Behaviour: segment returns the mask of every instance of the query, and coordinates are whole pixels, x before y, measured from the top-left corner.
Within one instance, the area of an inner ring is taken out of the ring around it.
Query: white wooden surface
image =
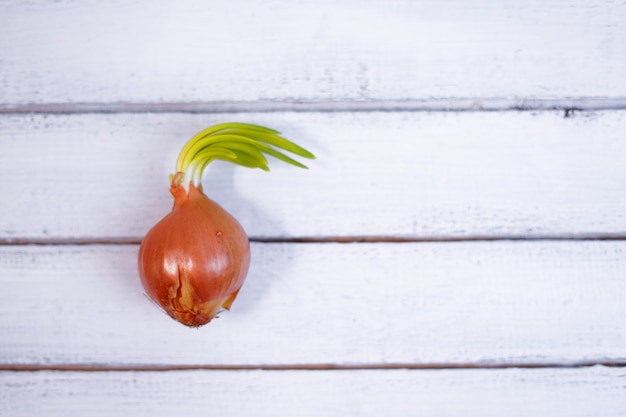
[[[178,151],[187,139],[207,125],[228,120],[242,120],[272,126],[318,153],[308,172],[274,163],[271,174],[216,164],[205,174],[205,192],[234,214],[251,236],[265,238],[351,236],[395,236],[417,238],[463,237],[540,237],[626,234],[626,172],[624,168],[626,117],[624,110],[576,114],[568,118],[556,112],[491,112],[477,113],[385,112],[233,114],[208,115],[170,114],[7,115],[3,119],[0,138],[6,145],[0,159],[0,176],[21,179],[3,184],[4,193],[13,197],[0,200],[1,212],[21,212],[21,216],[0,217],[0,239],[15,240],[56,238],[75,239],[122,239],[138,241],[154,223],[169,211],[173,200],[168,191],[168,175],[172,173]],[[33,195],[45,203],[45,210],[33,202]]]
[[[344,415],[373,416],[391,415],[404,417],[419,415],[437,416],[474,415],[489,417],[509,416],[514,417],[545,415],[560,417],[614,417],[622,415],[626,404],[624,393],[624,369],[596,368],[566,369],[556,373],[550,370],[453,370],[419,371],[396,370],[388,371],[240,371],[234,372],[212,371],[74,373],[68,372],[8,373],[0,375],[0,382],[5,388],[0,393],[6,405],[7,416],[25,416],[23,402],[27,402],[34,415],[58,416],[77,415],[102,416],[165,416],[180,415],[182,410],[195,415],[230,415],[258,417],[282,415],[297,416]]]
[[[4,355],[1,364],[44,365],[269,365],[338,364],[342,365],[375,364],[567,364],[626,361],[626,312],[623,307],[623,296],[626,291],[626,244],[619,242],[457,242],[449,243],[293,244],[252,244],[252,271],[232,310],[199,331],[191,331],[167,317],[144,297],[136,275],[136,245],[111,246],[5,247],[0,254],[0,270],[6,289],[0,293],[0,305],[9,306],[0,317],[0,328],[5,329]]]
[[[484,98],[561,98],[584,97],[624,98],[626,94],[625,63],[626,48],[625,3],[618,0],[574,0],[506,2],[452,0],[447,2],[403,0],[390,3],[382,0],[310,1],[235,0],[230,2],[125,0],[68,2],[4,0],[0,17],[1,85],[5,106],[33,103],[122,102],[162,103],[179,102],[338,100],[342,101],[450,98],[476,98],[475,106],[480,106]]]
[[[626,414],[626,171],[626,2],[603,0],[500,3],[488,1],[266,1],[0,1],[0,303],[0,415],[245,415],[621,416]],[[180,147],[191,135],[210,124],[232,120],[266,124],[318,154],[307,172],[274,164],[271,175],[215,163],[204,180],[207,193],[235,215],[254,239],[252,272],[232,310],[198,331],[182,327],[157,310],[144,296],[135,270],[137,244],[148,228],[171,208],[167,180]]]

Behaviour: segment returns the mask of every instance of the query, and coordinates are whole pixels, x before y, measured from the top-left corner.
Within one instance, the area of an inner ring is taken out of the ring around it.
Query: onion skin
[[[189,327],[199,327],[211,321],[221,309],[229,309],[245,280],[250,262],[249,239],[238,221],[216,203],[205,196],[201,187],[190,183],[188,191],[174,180],[170,190],[175,199],[172,211],[151,229],[142,241],[139,251],[139,274],[146,294],[174,319]]]

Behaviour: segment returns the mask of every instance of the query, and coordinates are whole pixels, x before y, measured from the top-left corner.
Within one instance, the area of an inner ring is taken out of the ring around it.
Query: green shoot
[[[238,123],[225,123],[209,127],[192,137],[185,145],[179,155],[176,166],[177,172],[183,172],[178,183],[186,188],[191,181],[196,186],[201,185],[201,178],[206,167],[214,160],[223,160],[249,168],[258,168],[269,171],[268,161],[265,155],[269,155],[284,162],[300,168],[307,168],[306,166],[280,151],[285,151],[300,157],[311,159],[316,158],[312,153],[296,144],[280,136],[280,132],[264,127],[250,124]]]

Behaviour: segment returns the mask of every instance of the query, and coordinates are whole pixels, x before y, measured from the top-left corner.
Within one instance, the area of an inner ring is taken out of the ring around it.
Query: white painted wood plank
[[[251,272],[232,310],[201,329],[189,329],[170,319],[146,299],[136,274],[136,245],[32,246],[0,246],[0,273],[3,289],[0,293],[0,364],[206,365],[435,363],[538,364],[626,361],[626,306],[623,301],[626,290],[626,242],[479,242],[376,244],[253,244]]]
[[[572,236],[626,233],[626,139],[626,111],[608,111],[563,117],[562,112],[512,112],[464,113],[414,112],[225,114],[221,115],[161,114],[7,115],[0,117],[0,196],[0,239],[140,239],[172,206],[167,176],[173,171],[177,153],[188,138],[205,127],[218,122],[237,120],[267,125],[280,130],[318,155],[308,172],[273,161],[271,174],[217,163],[205,174],[205,192],[238,218],[251,237],[395,236],[425,238],[483,236]]]
[[[526,417],[541,415],[555,417],[616,417],[626,414],[626,389],[623,384],[626,374],[623,369],[597,367],[578,369],[505,370],[383,371],[326,371],[322,372],[292,371],[248,371],[226,372],[209,371],[159,372],[103,372],[93,373],[59,372],[0,372],[0,411],[3,415],[18,416],[44,415],[50,417],[71,415],[108,416],[130,415],[137,416],[210,415],[245,417],[316,416],[455,416],[464,415]]]
[[[408,0],[396,1],[297,1],[239,0],[230,2],[127,0],[66,2],[4,0],[0,5],[0,94],[2,105],[65,102],[172,102],[343,100],[402,100],[444,98],[505,97],[542,98],[584,97],[625,98],[626,92],[626,3],[609,0],[530,1],[498,3],[482,0],[441,2]]]

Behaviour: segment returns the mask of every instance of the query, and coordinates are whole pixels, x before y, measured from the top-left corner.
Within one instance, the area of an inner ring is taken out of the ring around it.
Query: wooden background
[[[37,1],[0,0],[0,416],[148,416],[197,415],[246,416],[626,416],[626,2],[613,0],[538,1],[317,0]],[[144,295],[135,269],[138,245],[146,231],[171,209],[167,180],[183,142],[202,128],[224,121],[252,122],[275,128],[318,155],[307,172],[273,162],[271,174],[215,163],[204,178],[206,193],[238,218],[251,237],[253,261],[248,279],[232,310],[198,331],[186,328],[161,313]]]

